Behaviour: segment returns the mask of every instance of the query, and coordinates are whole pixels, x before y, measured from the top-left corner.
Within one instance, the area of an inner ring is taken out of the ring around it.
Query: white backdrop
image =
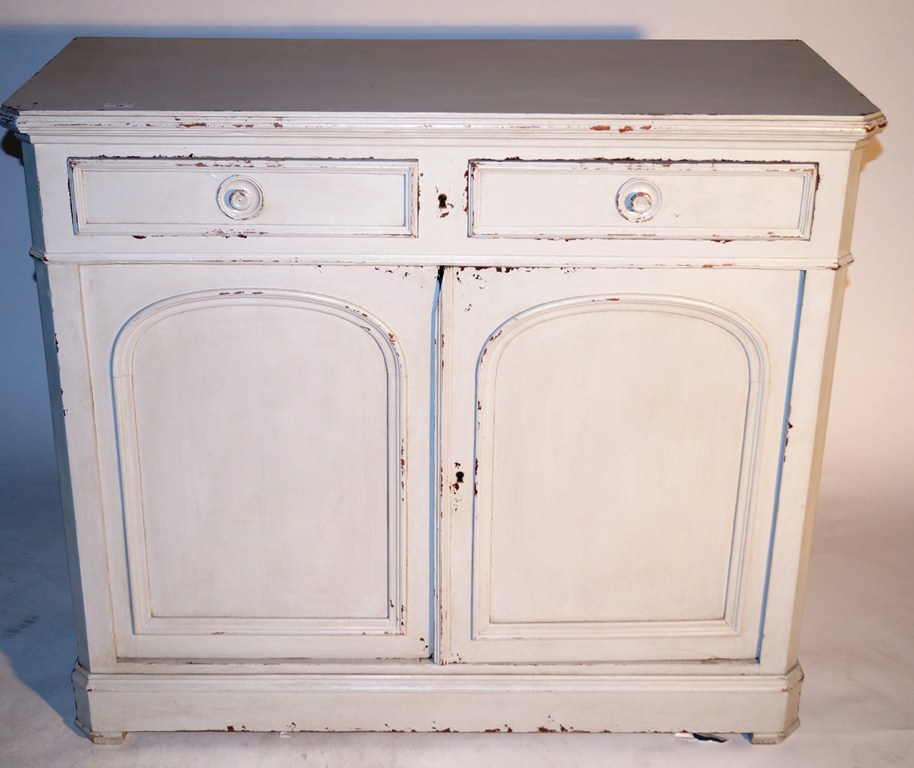
[[[914,177],[914,2],[910,0],[690,0],[564,0],[464,0],[448,3],[407,0],[159,0],[155,4],[124,0],[0,0],[0,98],[5,98],[75,35],[290,36],[466,36],[700,38],[799,38],[805,40],[885,112],[890,126],[869,149],[862,175],[849,290],[847,294],[801,649],[806,673],[800,731],[778,748],[751,747],[739,738],[707,749],[707,743],[675,743],[671,736],[521,735],[506,738],[453,734],[378,735],[298,734],[288,740],[265,734],[136,734],[121,748],[94,747],[72,729],[72,697],[67,677],[74,649],[59,511],[54,500],[54,459],[22,174],[8,136],[0,154],[0,514],[0,732],[0,762],[18,766],[265,765],[523,766],[758,766],[861,768],[914,765],[914,556],[914,409],[909,382],[914,378],[914,302],[907,297],[914,284],[914,262],[905,246],[909,184]]]
[[[272,36],[470,36],[700,38],[799,38],[805,40],[887,114],[890,126],[868,153],[862,177],[853,251],[858,259],[851,272],[839,354],[823,483],[823,498],[859,496],[863,511],[905,512],[914,492],[914,416],[909,383],[914,375],[914,304],[907,293],[914,284],[914,262],[903,242],[909,220],[907,187],[914,178],[914,100],[912,96],[914,5],[910,0],[768,0],[762,3],[733,0],[650,0],[642,3],[536,0],[464,0],[460,3],[418,3],[413,0],[336,0],[332,2],[209,0],[160,0],[155,4],[106,0],[44,0],[40,3],[0,0],[0,96],[5,97],[73,36],[80,34]],[[54,471],[35,293],[30,262],[21,168],[11,154],[1,154],[0,163],[0,475],[44,480]],[[8,136],[3,149],[16,149]]]

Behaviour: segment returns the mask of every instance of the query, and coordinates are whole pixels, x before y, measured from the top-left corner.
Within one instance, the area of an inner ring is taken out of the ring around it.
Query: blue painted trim
[[[439,487],[440,459],[439,430],[437,425],[441,423],[439,410],[440,404],[439,389],[441,385],[440,368],[441,351],[439,346],[440,330],[440,309],[442,282],[442,270],[435,282],[430,318],[429,361],[429,394],[430,398],[429,427],[428,509],[429,513],[428,552],[429,571],[428,584],[428,601],[429,611],[427,632],[428,658],[434,659],[437,652],[437,639],[439,632],[439,606],[441,598],[437,591],[440,583],[439,565],[438,518],[440,506],[443,502],[438,491]]]
[[[793,332],[784,406],[778,462],[776,477],[774,499],[766,565],[763,595],[756,654],[756,661],[760,660],[764,635],[774,544],[780,501],[781,484],[788,436],[790,411],[800,327],[807,271],[803,270],[799,275]]]

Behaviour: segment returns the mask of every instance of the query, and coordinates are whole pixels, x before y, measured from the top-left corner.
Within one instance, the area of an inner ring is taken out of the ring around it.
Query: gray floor
[[[806,675],[801,706],[802,728],[779,747],[754,747],[737,736],[722,744],[698,742],[668,735],[504,734],[255,734],[249,733],[133,734],[119,747],[96,747],[72,727],[74,713],[68,677],[75,651],[57,488],[46,480],[0,480],[0,765],[4,768],[68,766],[219,766],[223,768],[238,766],[490,766],[660,766],[805,766],[851,767],[914,766],[914,518],[911,497],[847,478],[824,483],[808,590],[801,656]]]

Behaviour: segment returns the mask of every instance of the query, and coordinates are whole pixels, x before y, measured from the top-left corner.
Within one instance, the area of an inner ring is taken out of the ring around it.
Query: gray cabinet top
[[[29,112],[90,112],[115,109],[142,112],[343,113],[603,115],[692,115],[853,117],[877,114],[877,108],[801,41],[569,40],[348,40],[122,38],[77,38],[6,102],[6,118]]]

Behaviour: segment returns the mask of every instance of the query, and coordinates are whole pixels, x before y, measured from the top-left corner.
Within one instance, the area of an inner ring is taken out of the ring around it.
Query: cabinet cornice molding
[[[59,112],[32,110],[23,113],[6,108],[0,114],[2,125],[35,142],[72,141],[75,136],[88,143],[119,141],[136,142],[142,138],[189,141],[272,139],[283,144],[296,141],[329,139],[358,141],[369,137],[446,142],[451,141],[515,139],[518,134],[542,141],[581,141],[587,146],[623,147],[677,141],[727,143],[754,142],[813,144],[842,149],[861,145],[886,127],[886,119],[881,112],[856,117],[684,115],[659,116],[614,114],[558,115],[475,114],[456,117],[448,114],[370,113],[333,114],[293,112],[281,114],[208,112],[178,113],[115,111]]]

